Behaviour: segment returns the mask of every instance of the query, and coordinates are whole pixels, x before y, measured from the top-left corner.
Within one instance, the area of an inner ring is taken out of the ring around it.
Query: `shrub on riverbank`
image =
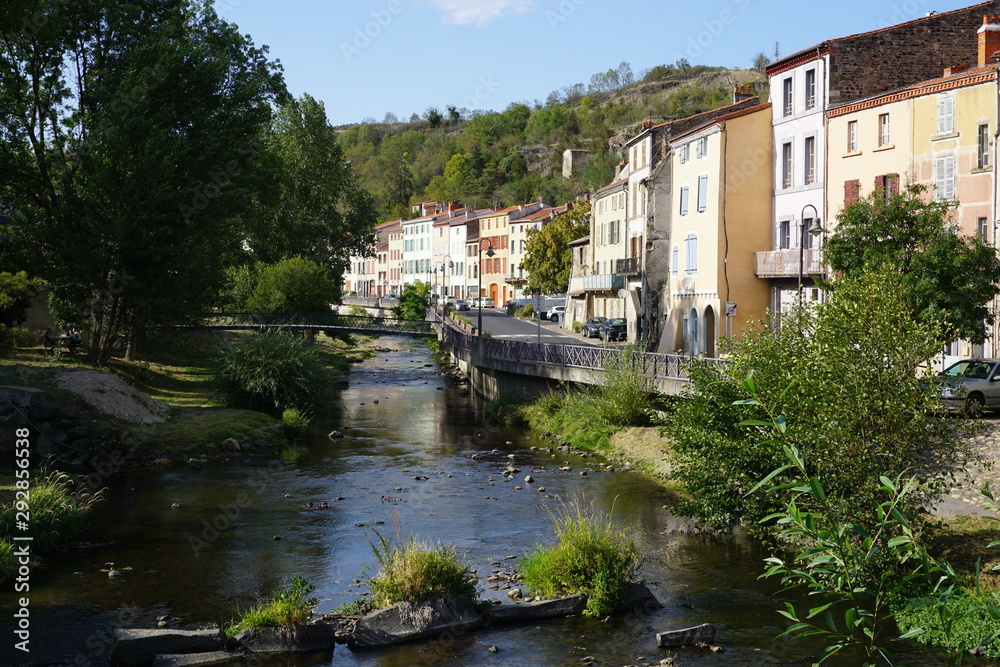
[[[0,571],[14,566],[13,537],[21,533],[15,530],[18,511],[25,511],[30,517],[31,550],[33,554],[40,554],[72,538],[84,528],[92,505],[102,498],[102,491],[95,492],[77,483],[74,479],[62,472],[38,470],[33,472],[31,485],[25,501],[26,509],[19,509],[14,479],[8,478],[0,489]]]
[[[217,367],[215,378],[217,391],[229,406],[257,410],[277,414],[288,408],[303,410],[323,404],[331,384],[331,376],[320,353],[303,339],[285,332],[270,331],[221,347],[216,358]]]
[[[289,589],[282,591],[276,591],[270,599],[240,613],[238,620],[225,629],[227,636],[235,636],[247,629],[255,627],[293,627],[306,624],[311,620],[313,608],[318,604],[319,598],[309,596],[317,588],[300,576],[296,576],[291,579]]]
[[[397,544],[373,530],[375,540],[368,538],[380,570],[368,582],[375,608],[385,608],[399,602],[419,603],[429,599],[453,596],[462,596],[475,603],[479,597],[479,585],[476,573],[469,564],[459,560],[454,546],[422,542],[412,538],[404,544]]]
[[[524,584],[531,594],[549,598],[567,595],[582,594],[589,597],[584,615],[594,617],[604,617],[614,612],[622,602],[628,585],[637,582],[638,571],[644,560],[629,532],[606,516],[576,506],[565,510],[564,514],[553,519],[557,542],[550,546],[538,546],[519,560],[518,568],[524,579]]]

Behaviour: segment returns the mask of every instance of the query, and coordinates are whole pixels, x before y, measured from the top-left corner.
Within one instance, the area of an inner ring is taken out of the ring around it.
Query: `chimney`
[[[978,32],[978,56],[977,65],[981,67],[992,64],[993,55],[1000,49],[1000,16],[992,15],[983,17],[983,23]]]
[[[748,85],[742,85],[738,86],[734,86],[732,97],[732,104],[736,104],[743,101],[754,97],[754,92],[752,86]]]

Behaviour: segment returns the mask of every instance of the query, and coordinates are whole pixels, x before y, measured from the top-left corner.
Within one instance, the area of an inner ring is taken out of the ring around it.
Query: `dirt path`
[[[55,380],[59,388],[75,393],[95,408],[107,414],[128,422],[144,424],[156,423],[165,421],[168,411],[168,407],[129,385],[117,376],[91,370],[68,370],[58,372]]]

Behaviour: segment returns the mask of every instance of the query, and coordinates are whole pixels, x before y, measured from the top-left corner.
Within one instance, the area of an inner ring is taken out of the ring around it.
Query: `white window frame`
[[[954,133],[954,98],[949,95],[941,95],[938,100],[937,135],[949,135]]]
[[[707,212],[708,194],[708,181],[709,177],[706,173],[698,176],[698,189],[697,210],[699,214]]]
[[[988,168],[990,164],[989,154],[990,150],[990,145],[989,124],[980,124],[977,128],[977,168],[982,169]]]
[[[689,210],[690,190],[689,186],[686,185],[681,187],[680,192],[680,203],[679,213],[682,217],[688,215]]]
[[[848,153],[854,153],[858,151],[858,121],[854,120],[848,122],[847,132],[848,138]]]
[[[805,109],[810,110],[816,107],[816,69],[811,69],[806,71],[805,76]]]
[[[698,272],[698,238],[696,233],[688,233],[685,237],[684,241],[685,245],[685,273],[690,275]]]
[[[793,115],[794,89],[792,77],[788,77],[783,80],[782,85],[783,96],[782,100],[783,104],[783,116],[786,117]]]
[[[890,117],[888,113],[879,115],[879,141],[878,143],[879,147],[885,147],[890,145],[891,135]]]
[[[679,160],[681,164],[687,163],[689,160],[689,144],[685,144],[680,147],[679,152]]]
[[[788,189],[792,187],[793,183],[793,159],[792,142],[789,141],[782,144],[781,163],[781,173],[782,181],[781,183],[782,189]]]
[[[671,275],[676,278],[679,274],[680,249],[679,245],[674,244],[672,248],[671,255]]]
[[[816,180],[816,136],[809,136],[804,138],[804,184],[813,184]]]
[[[696,143],[696,154],[698,158],[703,158],[707,156],[708,150],[708,141],[707,137],[703,137],[698,139]]]
[[[940,202],[945,201],[953,201],[955,198],[955,156],[943,156],[935,159],[935,200]]]

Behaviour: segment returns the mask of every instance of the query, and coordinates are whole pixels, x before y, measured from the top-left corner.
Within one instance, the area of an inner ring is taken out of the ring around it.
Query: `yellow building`
[[[713,357],[719,355],[718,343],[722,337],[738,337],[750,326],[750,322],[764,317],[769,304],[770,282],[755,276],[755,253],[769,249],[771,240],[771,161],[772,145],[771,104],[762,104],[716,117],[670,140],[671,176],[669,302],[660,350]]]

